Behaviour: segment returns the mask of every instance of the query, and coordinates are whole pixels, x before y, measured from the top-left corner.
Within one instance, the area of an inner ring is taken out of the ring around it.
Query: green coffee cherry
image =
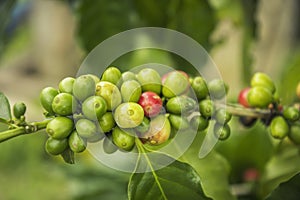
[[[53,98],[52,109],[56,114],[64,116],[71,115],[73,112],[73,96],[71,94],[67,93],[61,93],[57,95],[56,95],[54,99]]]
[[[100,96],[89,96],[82,104],[82,111],[84,115],[85,116],[89,119],[91,120],[95,120],[99,119],[106,113],[107,109],[107,104],[105,100]]]
[[[75,81],[75,79],[71,77],[68,77],[64,78],[64,79],[60,81],[59,86],[59,91],[63,93],[67,93],[72,94],[73,92],[73,85]]]
[[[73,131],[68,139],[68,143],[71,150],[76,153],[80,153],[84,151],[86,148],[86,141],[78,135],[77,131]]]
[[[212,97],[217,99],[221,99],[226,96],[228,90],[228,86],[224,83],[224,81],[220,79],[215,79],[211,81],[208,84],[208,88],[209,92]]]
[[[105,153],[110,154],[111,154],[117,151],[118,149],[118,147],[117,146],[113,144],[112,139],[112,135],[111,134],[107,135],[104,139],[103,144],[103,149]]]
[[[201,116],[203,116],[205,118],[210,118],[214,113],[215,109],[214,105],[212,101],[208,99],[207,99],[200,101],[199,106],[199,110],[201,114]]]
[[[122,80],[123,82],[131,80],[136,80],[137,81],[136,75],[132,72],[128,71],[123,73],[122,74]]]
[[[41,104],[45,110],[51,114],[54,114],[54,111],[52,109],[52,103],[55,96],[58,95],[58,91],[55,88],[51,87],[47,87],[43,89],[40,94],[40,100]]]
[[[192,128],[197,130],[199,131],[203,131],[208,127],[209,123],[209,121],[205,118],[201,116],[196,116],[192,118],[191,123]]]
[[[49,153],[51,155],[58,155],[62,153],[66,150],[68,146],[68,142],[67,138],[59,140],[57,139],[55,139],[51,137],[49,137],[46,142],[45,144],[45,148],[48,154]]]
[[[115,127],[112,133],[112,139],[115,145],[124,150],[129,151],[132,149],[135,143],[135,137],[133,136],[129,133],[123,130],[118,127]]]
[[[282,139],[288,135],[289,131],[289,126],[285,119],[282,116],[278,116],[273,119],[272,120],[270,126],[270,131],[272,136],[277,139]]]
[[[114,118],[118,126],[122,128],[132,128],[136,127],[142,123],[144,116],[144,111],[142,107],[138,104],[133,102],[129,102],[127,103],[123,103],[119,105],[116,109],[114,113]]]
[[[166,105],[166,108],[169,113],[176,114],[178,115],[184,113],[182,114],[189,112],[193,110],[197,107],[197,104],[195,100],[189,97],[185,96],[181,95],[183,96],[177,96],[170,99],[169,100]]]
[[[275,92],[275,86],[272,80],[267,74],[259,72],[258,72],[254,74],[251,80],[251,86],[254,87],[258,86],[267,88],[272,94]]]
[[[169,117],[168,116],[171,126],[177,130],[182,130],[190,128],[188,127],[190,126],[188,121],[186,117],[181,116],[172,114],[170,114]]]
[[[157,71],[153,70],[155,69],[148,68],[144,68],[146,69],[142,69],[136,76],[137,80],[138,80],[142,87],[142,91],[144,92],[147,91],[151,91],[157,93],[155,94],[160,94],[161,92],[161,78]]]
[[[217,110],[215,114],[215,119],[217,123],[221,124],[225,124],[227,123],[231,120],[232,116],[229,112],[225,111],[227,110],[223,108],[221,108]]]
[[[79,119],[76,123],[76,128],[78,135],[84,138],[90,138],[96,135],[97,135],[98,130],[96,125],[95,122],[92,121],[87,119]]]
[[[103,97],[106,101],[107,105],[107,110],[111,111],[115,109],[120,103],[121,105],[122,99],[121,94],[117,86],[109,82],[105,81],[100,81],[96,86],[96,95],[99,96]]]
[[[87,76],[90,76],[94,81],[96,85],[100,80],[99,77],[93,74],[87,74]]]
[[[110,112],[106,112],[99,120],[98,122],[102,132],[106,133],[111,131],[116,125],[115,121],[113,117],[113,114]]]
[[[14,104],[13,108],[13,112],[14,116],[18,119],[20,119],[20,117],[24,115],[26,111],[26,105],[22,102],[18,102]]]
[[[206,98],[208,94],[208,90],[207,85],[205,81],[202,77],[198,76],[196,77],[192,80],[192,81],[191,85],[196,95],[198,100],[201,100]]]
[[[137,81],[133,80],[129,80],[124,82],[123,83],[121,86],[121,92],[122,98],[124,102],[138,102],[139,99],[141,95],[142,91],[141,85]]]
[[[227,139],[230,135],[230,126],[229,128],[228,124],[221,125],[221,124],[216,123],[214,126],[214,131],[215,137],[222,141]]]
[[[293,122],[297,121],[300,117],[300,113],[298,109],[294,107],[290,106],[292,107],[288,107],[283,110],[283,114],[284,118],[291,122]]]
[[[256,86],[251,88],[247,96],[247,100],[250,106],[254,107],[263,108],[267,108],[270,103],[272,103],[273,97],[272,98],[272,93],[267,89],[265,87],[257,86]]]
[[[293,143],[297,145],[300,145],[300,126],[298,125],[292,125],[290,129],[290,131],[288,135],[288,136]]]
[[[118,83],[121,79],[121,73],[119,69],[115,67],[110,67],[108,68],[104,71],[102,76],[101,81],[107,81],[115,85],[119,84]]]
[[[87,98],[94,95],[95,94],[95,90],[96,88],[94,79],[89,76],[90,75],[82,75],[75,79],[73,86],[73,94],[79,101],[83,101]]]
[[[150,127],[150,120],[146,117],[144,116],[143,120],[141,124],[139,126],[135,127],[135,130],[140,133],[144,133],[148,131]]]
[[[101,132],[98,131],[95,135],[92,136],[87,138],[87,142],[91,143],[95,143],[100,141],[101,140],[105,137],[105,134]]]
[[[47,125],[46,127],[46,131],[52,138],[57,139],[61,139],[66,138],[69,136],[73,129],[74,125],[73,120],[70,119],[66,117],[56,117],[50,121]]]
[[[183,73],[176,71],[172,71],[167,77],[164,82],[162,90],[162,94],[167,98],[171,98],[179,95],[185,92],[187,88],[189,85],[189,81],[187,77],[182,74]]]

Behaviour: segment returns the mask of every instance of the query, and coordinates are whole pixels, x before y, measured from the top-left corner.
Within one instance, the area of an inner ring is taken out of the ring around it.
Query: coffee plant
[[[197,132],[196,138],[211,134],[222,142],[229,138],[231,134],[230,122],[233,117],[238,119],[243,126],[250,127],[257,123],[263,124],[269,131],[270,136],[279,141],[288,140],[296,146],[300,144],[300,105],[296,102],[292,105],[282,105],[274,83],[267,74],[258,72],[253,75],[249,86],[241,91],[238,97],[238,103],[230,103],[224,104],[218,100],[225,98],[228,87],[221,79],[215,79],[208,82],[200,75],[192,76],[183,71],[174,70],[161,76],[155,69],[145,67],[136,73],[129,71],[122,72],[116,67],[111,66],[106,69],[100,78],[92,74],[86,74],[75,77],[67,77],[60,81],[56,87],[46,87],[40,93],[39,99],[44,111],[45,120],[38,122],[30,122],[26,120],[26,105],[20,101],[14,104],[11,111],[10,103],[4,94],[0,93],[0,103],[1,107],[0,122],[7,125],[7,130],[0,133],[0,143],[21,135],[29,135],[45,129],[48,137],[44,144],[46,152],[53,156],[61,155],[64,161],[71,164],[75,163],[74,155],[83,152],[92,143],[101,145],[107,155],[113,154],[118,151],[127,152],[137,152],[139,155],[136,161],[136,168],[142,164],[141,159],[145,159],[150,170],[142,173],[133,171],[128,184],[128,199],[212,199],[207,188],[203,189],[201,178],[190,163],[188,159],[199,159],[196,154],[183,157],[158,169],[154,169],[157,161],[150,159],[147,153],[157,154],[166,159],[170,156],[159,150],[170,144],[177,134],[188,134],[193,131]],[[245,178],[246,182],[255,183],[259,177],[256,170],[246,171]],[[206,131],[210,124],[213,124],[213,132]],[[299,98],[299,83],[295,93]]]

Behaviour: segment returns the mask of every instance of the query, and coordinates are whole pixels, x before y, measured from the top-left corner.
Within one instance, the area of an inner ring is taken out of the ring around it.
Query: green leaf
[[[293,145],[289,144],[284,144],[278,151],[267,164],[264,172],[259,183],[260,185],[260,196],[264,197],[266,196],[271,192],[281,183],[288,180],[289,179],[296,174],[300,172],[300,159],[299,152],[298,148]]]
[[[214,150],[210,152],[207,156],[201,159],[198,156],[205,132],[198,132],[198,134],[190,148],[189,148],[179,160],[189,163],[196,171],[199,175],[202,185],[204,191],[207,196],[215,200],[222,200],[224,199],[229,200],[236,198],[231,194],[230,189],[228,178],[230,172],[230,168],[229,164],[224,157],[219,154]]]
[[[11,118],[11,111],[9,102],[6,96],[1,92],[0,93],[0,118],[7,120],[10,120]]]
[[[75,164],[74,152],[69,148],[67,148],[61,155],[64,161],[69,164]]]
[[[300,196],[300,189],[299,191],[300,185],[300,174],[298,174],[292,178],[288,181],[279,185],[279,187],[274,191],[272,193],[266,200],[280,200],[284,199],[293,200],[298,200]]]
[[[200,178],[195,170],[191,166],[186,163],[175,161],[171,164],[155,171],[153,171],[153,165],[158,163],[152,163],[155,162],[159,162],[159,160],[154,161],[149,159],[145,153],[145,151],[142,146],[142,144],[137,144],[142,151],[140,157],[144,157],[148,162],[148,166],[151,170],[151,172],[141,173],[133,173],[130,179],[128,187],[128,196],[130,200],[137,200],[144,199],[142,200],[165,199],[186,199],[193,200],[210,199],[205,196],[202,190]],[[137,167],[141,164],[140,159],[138,160]],[[161,160],[163,155],[158,154]],[[171,158],[165,155],[166,160]]]

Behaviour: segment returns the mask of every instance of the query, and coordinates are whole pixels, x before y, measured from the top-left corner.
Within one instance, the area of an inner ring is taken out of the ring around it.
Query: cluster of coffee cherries
[[[213,79],[207,84],[203,77],[199,76],[191,78],[184,71],[174,70],[161,75],[154,68],[143,68],[137,72],[127,71],[122,73],[117,67],[108,67],[100,77],[90,74],[82,75],[76,78],[70,77],[64,78],[59,84],[58,89],[51,87],[44,88],[40,94],[40,101],[46,112],[45,115],[52,118],[45,129],[49,136],[45,146],[47,152],[52,155],[58,155],[69,149],[76,153],[80,153],[86,149],[87,143],[103,140],[103,148],[105,152],[112,153],[118,149],[129,151],[135,146],[135,141],[138,137],[144,144],[155,145],[161,145],[174,136],[178,130],[183,130],[191,128],[195,131],[202,131],[207,128],[211,119],[216,121],[214,128],[215,136],[221,140],[227,139],[230,134],[230,129],[227,123],[232,117],[225,109],[216,107],[213,100],[225,98],[227,87],[221,79]]]
[[[251,87],[248,87],[242,90],[239,95],[238,101],[243,107],[256,109],[254,108],[267,111],[265,117],[263,116],[259,119],[269,127],[269,131],[272,136],[277,139],[283,139],[288,136],[295,144],[300,144],[300,126],[299,122],[300,116],[300,109],[299,104],[296,104],[288,106],[282,106],[278,97],[275,85],[271,78],[264,73],[258,72],[252,76],[251,83]],[[245,126],[250,126],[259,118],[251,117],[241,117],[241,121]],[[297,94],[300,100],[300,93],[297,88]],[[300,83],[297,87],[300,88]]]

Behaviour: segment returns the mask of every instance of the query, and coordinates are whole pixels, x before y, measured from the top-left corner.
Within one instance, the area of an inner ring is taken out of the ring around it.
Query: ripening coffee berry
[[[93,96],[95,93],[95,88],[96,88],[94,79],[89,76],[90,75],[82,75],[78,77],[77,77],[74,82],[73,87],[73,94],[79,101],[83,101],[90,96]]]
[[[282,139],[288,135],[289,131],[289,126],[285,119],[282,116],[278,116],[273,119],[272,120],[270,126],[270,131],[272,136],[277,139]]]
[[[67,93],[72,94],[73,90],[73,85],[75,81],[75,78],[71,77],[68,77],[64,78],[64,79],[60,81],[59,86],[59,91],[63,93]]]
[[[111,111],[115,109],[122,101],[122,97],[120,92],[117,86],[109,82],[105,81],[100,81],[100,82],[96,84],[96,95],[104,98],[107,104],[107,110]]]
[[[300,113],[299,109],[296,108],[292,106],[291,106],[289,107],[288,107],[283,110],[283,114],[284,118],[291,122],[293,122],[297,121],[300,117]]]
[[[85,75],[90,76],[94,81],[96,85],[100,80],[99,77],[93,74],[87,74]]]
[[[71,94],[67,93],[60,93],[54,97],[52,104],[52,108],[55,113],[59,115],[66,116],[71,115],[73,112],[73,96]]]
[[[152,145],[157,145],[161,144],[165,142],[169,139],[171,131],[171,126],[168,118],[164,115],[159,115],[157,116],[151,120],[149,130],[145,133],[144,133],[142,137],[145,138],[146,138],[147,142]]]
[[[136,76],[137,79],[140,84],[141,84],[143,93],[144,92],[147,91],[151,91],[157,94],[160,94],[161,92],[161,78],[158,72],[153,69],[149,68],[145,68],[138,72],[138,73]]]
[[[14,116],[18,119],[20,119],[20,117],[24,115],[26,111],[26,105],[22,102],[18,102],[14,104],[13,108],[13,112]]]
[[[177,71],[171,71],[165,80],[163,85],[162,92],[163,96],[164,96],[167,98],[171,98],[179,95],[185,92],[187,88],[190,84],[189,82],[189,78],[182,74],[181,72]]]
[[[114,114],[114,118],[118,126],[122,128],[132,128],[136,127],[142,123],[144,116],[144,111],[142,107],[138,104],[133,102],[126,102],[128,103],[123,103],[118,106],[115,110]]]
[[[46,111],[51,114],[54,114],[54,111],[52,109],[52,103],[55,96],[58,95],[59,91],[52,87],[47,87],[43,89],[40,94],[40,100],[41,104]]]
[[[156,93],[149,91],[147,92],[143,92],[140,97],[138,101],[138,104],[143,108],[145,116],[149,117],[153,117],[159,114],[161,110],[162,106],[162,99]]]
[[[210,96],[217,99],[221,99],[226,96],[228,89],[228,87],[223,80],[219,79],[215,79],[211,81],[208,84],[208,88]]]
[[[298,125],[292,125],[290,129],[289,135],[288,136],[293,143],[297,145],[300,145],[300,126]]]
[[[201,100],[206,98],[208,94],[208,90],[207,85],[205,81],[201,76],[196,76],[198,77],[195,77],[192,81],[191,85],[196,95],[198,100]]]
[[[221,108],[217,110],[215,114],[215,119],[217,123],[221,124],[225,124],[227,123],[231,120],[232,116],[229,112],[225,111],[227,110],[223,108]]]
[[[178,114],[184,114],[193,110],[196,108],[197,108],[197,102],[193,99],[187,96],[181,95],[182,96],[177,96],[170,99],[168,101],[166,105],[166,108],[169,113],[180,115]]]
[[[214,133],[217,139],[218,138],[220,140],[226,140],[230,135],[230,128],[228,124],[221,125],[221,124],[216,123],[214,126]]]
[[[254,107],[263,108],[267,108],[270,103],[272,103],[273,97],[272,98],[272,93],[267,89],[265,87],[257,86],[256,86],[251,88],[247,96],[247,100],[250,106]]]
[[[258,72],[254,74],[251,80],[251,86],[254,87],[258,86],[266,88],[273,94],[275,91],[275,87],[274,83],[270,77],[266,74],[264,73]]]
[[[118,149],[118,148],[114,143],[113,145],[112,139],[112,135],[111,134],[107,135],[104,139],[103,144],[103,149],[105,153],[110,154],[111,154],[117,151]]]
[[[247,108],[251,107],[250,106],[247,98],[249,92],[251,88],[249,87],[242,89],[239,94],[238,99],[238,103],[242,105]]]
[[[98,120],[100,128],[102,132],[107,133],[111,131],[116,125],[115,121],[113,117],[113,114],[111,112],[107,112]]]
[[[142,91],[141,85],[135,80],[129,80],[124,82],[123,83],[120,89],[123,101],[124,102],[138,102],[139,99],[141,95]]]
[[[51,155],[58,155],[62,153],[67,149],[68,145],[68,140],[67,138],[59,140],[57,139],[55,139],[51,137],[49,137],[46,142],[45,145],[45,150]]]
[[[182,130],[190,128],[188,127],[190,126],[188,121],[186,117],[178,115],[170,114],[168,118],[169,118],[170,123],[173,128],[177,130]]]
[[[200,101],[199,105],[199,109],[201,116],[203,116],[205,118],[210,118],[213,114],[215,110],[215,109],[214,105],[212,101],[208,99],[207,99]]]
[[[201,116],[196,116],[192,118],[191,122],[192,128],[198,131],[203,131],[208,127],[209,123],[209,121],[205,118]]]
[[[112,139],[114,144],[120,148],[124,150],[129,151],[132,149],[135,143],[135,137],[129,133],[118,127],[115,127],[112,133]]]
[[[108,67],[103,73],[101,80],[102,81],[106,81],[110,82],[115,85],[119,84],[118,83],[121,79],[121,73],[119,69],[115,67]]]
[[[74,125],[73,120],[70,119],[66,117],[56,117],[50,121],[47,125],[46,127],[46,131],[52,138],[57,139],[61,139],[66,138],[69,136],[73,129]]]
[[[79,119],[76,123],[76,128],[78,135],[84,138],[90,138],[96,135],[97,135],[98,131],[96,124],[92,121],[87,119],[82,118],[84,119]]]
[[[68,143],[71,150],[75,153],[79,153],[83,152],[86,148],[86,144],[87,145],[85,140],[79,136],[76,130],[74,131],[73,131],[68,139]]]
[[[105,100],[100,96],[89,96],[82,104],[82,111],[85,117],[86,117],[91,120],[96,120],[100,118],[106,113],[107,109],[107,104]]]

